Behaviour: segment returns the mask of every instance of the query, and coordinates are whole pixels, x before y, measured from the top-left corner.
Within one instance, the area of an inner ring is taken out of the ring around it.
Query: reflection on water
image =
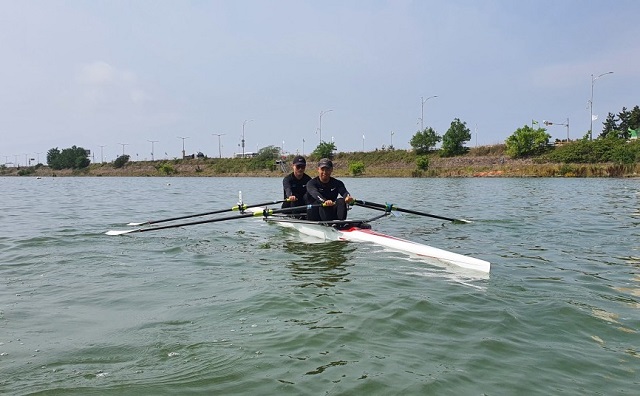
[[[292,274],[295,279],[302,282],[300,287],[314,286],[322,288],[331,287],[336,283],[341,282],[349,282],[348,261],[350,254],[354,252],[355,248],[343,242],[306,243],[298,241],[285,241],[284,246],[287,252],[295,255],[300,258],[288,264]]]

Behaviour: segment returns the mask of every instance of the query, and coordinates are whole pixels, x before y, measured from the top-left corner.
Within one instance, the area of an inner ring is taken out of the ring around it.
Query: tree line
[[[556,147],[550,144],[551,135],[544,128],[525,125],[515,131],[505,140],[506,154],[512,158],[519,158],[541,156],[546,160],[553,162],[578,163],[586,163],[609,162],[630,163],[640,161],[640,143],[636,142],[640,126],[640,107],[636,105],[630,112],[625,106],[618,114],[610,113],[603,123],[603,129],[596,140],[591,141],[589,131],[581,139]],[[450,127],[444,135],[440,136],[433,128],[429,127],[417,132],[410,140],[410,144],[417,154],[426,154],[434,151],[437,144],[442,140],[442,147],[439,151],[440,156],[445,157],[457,156],[465,153],[469,150],[463,144],[471,139],[471,134],[465,123],[456,118],[451,123]],[[426,169],[428,162],[421,158],[418,164],[418,169]],[[630,143],[629,139],[636,140]]]
[[[628,163],[640,161],[640,145],[637,140],[637,134],[640,128],[640,107],[636,105],[630,112],[625,106],[618,114],[609,113],[603,124],[603,129],[596,140],[591,141],[589,131],[580,139],[555,148],[550,143],[551,136],[545,128],[526,125],[516,130],[505,140],[506,154],[512,158],[539,156],[552,162],[579,163],[614,162]],[[418,154],[417,165],[418,169],[427,170],[429,161],[424,155],[436,152],[443,157],[451,157],[466,154],[470,148],[464,146],[471,138],[471,133],[465,122],[456,117],[442,137],[431,126],[416,132],[409,142],[413,150]],[[81,147],[73,146],[65,149],[52,148],[47,153],[47,164],[53,169],[82,169],[88,167],[91,163],[88,157],[89,151]],[[274,161],[283,156],[280,147],[268,146],[259,150],[256,157],[251,159],[251,169],[267,169],[275,167]],[[309,156],[316,159],[327,157],[332,159],[337,148],[334,142],[321,142]],[[115,160],[113,165],[117,168],[123,167],[129,160],[129,156],[123,155]],[[442,142],[440,150],[435,150],[436,144]],[[628,144],[629,139],[636,139],[635,144]],[[390,145],[387,150],[395,150]]]

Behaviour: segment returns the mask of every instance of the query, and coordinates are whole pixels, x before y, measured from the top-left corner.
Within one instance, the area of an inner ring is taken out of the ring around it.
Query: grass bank
[[[358,162],[364,164],[364,171],[360,177],[557,177],[636,177],[640,172],[640,163],[626,164],[607,163],[587,164],[550,163],[542,157],[523,159],[510,159],[504,153],[504,145],[473,147],[466,155],[449,158],[441,158],[436,152],[428,155],[428,168],[421,170],[417,168],[418,157],[414,152],[401,150],[342,153],[336,153],[334,160],[334,176],[339,177],[351,176],[349,165]],[[282,165],[274,161],[267,163],[258,162],[254,159],[218,158],[186,159],[129,162],[120,168],[116,168],[113,163],[93,164],[83,170],[53,170],[45,166],[14,168],[0,168],[0,176],[38,176],[43,177],[62,176],[143,177],[280,177],[290,171],[289,164],[293,156],[288,156]],[[308,174],[316,175],[314,163],[319,159],[308,156]]]

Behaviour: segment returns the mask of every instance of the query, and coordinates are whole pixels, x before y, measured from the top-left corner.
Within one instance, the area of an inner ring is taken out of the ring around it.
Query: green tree
[[[603,130],[599,136],[599,138],[605,138],[615,136],[617,136],[619,129],[618,125],[618,121],[613,113],[608,113],[607,117],[603,124]]]
[[[637,105],[632,109],[629,121],[629,125],[631,129],[638,129],[640,126],[640,107]]]
[[[442,137],[438,135],[434,129],[429,126],[422,131],[418,131],[411,139],[409,143],[418,155],[428,153],[436,144],[442,140]]]
[[[470,131],[467,127],[465,122],[461,122],[457,117],[451,122],[449,130],[443,135],[442,144],[442,149],[441,156],[445,157],[449,157],[464,154],[468,149],[463,144],[471,139],[471,135]]]
[[[58,163],[60,160],[60,154],[61,154],[60,150],[56,147],[57,148],[51,148],[47,153],[47,164],[53,169],[63,169],[60,167],[58,167]]]
[[[120,155],[114,162],[114,167],[117,168],[121,168],[129,161],[130,157],[129,155]]]
[[[273,170],[275,167],[275,161],[279,156],[281,152],[281,148],[276,146],[271,145],[261,148],[257,153],[256,157],[252,158],[250,162],[253,169],[268,169]]]
[[[624,139],[628,139],[630,135],[628,130],[630,126],[631,112],[626,109],[624,106],[622,110],[618,115],[619,122],[618,127],[618,137]]]
[[[64,149],[61,151],[57,148],[50,149],[47,153],[47,162],[50,167],[57,170],[64,169],[79,169],[86,168],[91,163],[87,156],[88,151],[81,147],[73,146],[70,148]]]
[[[313,156],[317,158],[328,158],[332,159],[334,154],[333,153],[337,150],[336,146],[334,142],[326,142],[322,141],[316,148],[312,153],[312,157]]]
[[[517,129],[512,135],[507,138],[505,142],[506,146],[506,152],[510,157],[515,158],[523,157],[531,155],[540,154],[544,152],[551,137],[544,128],[534,129],[526,125],[521,128]]]

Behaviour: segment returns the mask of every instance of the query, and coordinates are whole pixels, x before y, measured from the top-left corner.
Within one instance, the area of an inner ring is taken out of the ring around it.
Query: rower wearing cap
[[[317,205],[308,209],[307,216],[308,220],[318,221],[345,220],[347,216],[347,208],[346,204],[351,202],[355,199],[350,196],[343,182],[332,177],[333,164],[331,160],[327,158],[323,158],[318,163],[318,176],[312,179],[307,184],[307,191],[306,200],[307,204]]]
[[[284,208],[289,207],[302,206],[306,205],[305,196],[307,189],[306,185],[311,179],[311,177],[305,173],[306,165],[306,161],[304,157],[299,155],[294,158],[292,163],[293,171],[283,179],[284,198],[288,202],[284,202],[282,206]]]

